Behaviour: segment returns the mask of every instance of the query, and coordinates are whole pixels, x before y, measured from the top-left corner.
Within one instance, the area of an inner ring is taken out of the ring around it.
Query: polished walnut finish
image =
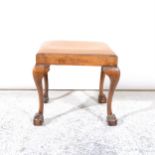
[[[101,66],[101,68],[99,90],[98,102],[101,103],[106,103],[107,101],[107,121],[108,125],[113,126],[117,124],[117,120],[115,115],[113,114],[112,109],[112,100],[115,89],[119,80],[120,74],[120,72],[117,66],[117,57],[113,51],[109,48],[107,44],[99,42],[95,42],[75,41],[49,41],[45,43],[44,43],[40,49],[36,56],[36,65],[34,66],[33,73],[34,80],[38,91],[39,101],[39,108],[38,112],[34,117],[34,125],[42,125],[44,121],[43,113],[44,107],[44,103],[48,103],[49,99],[48,92],[48,73],[50,65],[78,65],[97,66]],[[103,91],[104,87],[103,89],[105,75],[109,76],[110,82],[110,86],[109,90],[108,97],[106,97]],[[43,78],[44,80],[44,89],[43,86]]]

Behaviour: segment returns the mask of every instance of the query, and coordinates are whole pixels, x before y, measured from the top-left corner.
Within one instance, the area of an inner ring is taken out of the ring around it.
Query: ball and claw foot
[[[48,103],[49,101],[49,97],[44,97],[43,100],[44,103]]]
[[[33,124],[37,126],[41,126],[43,124],[44,120],[43,114],[37,113],[36,113],[33,120]]]
[[[109,126],[116,126],[117,124],[117,119],[115,115],[113,114],[109,115],[107,117],[107,122]]]
[[[103,93],[103,95],[99,95],[98,98],[98,103],[106,103],[106,97]]]

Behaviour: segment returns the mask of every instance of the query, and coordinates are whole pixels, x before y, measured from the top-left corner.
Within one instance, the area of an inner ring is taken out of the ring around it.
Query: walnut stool
[[[112,99],[114,92],[115,89],[119,80],[120,74],[119,68],[117,66],[117,57],[115,53],[109,48],[107,44],[100,42],[94,42],[74,41],[48,41],[43,44],[36,56],[36,65],[34,66],[33,73],[34,80],[36,85],[39,97],[39,109],[35,116],[33,121],[34,125],[42,125],[44,120],[43,114],[44,104],[45,103],[47,103],[49,99],[48,94],[48,73],[50,65],[73,65],[96,66],[101,66],[100,80],[99,91],[98,102],[101,103],[107,103],[107,121],[108,125],[113,126],[117,124],[117,120],[115,115],[113,114],[112,109]],[[103,87],[104,79],[105,75],[108,75],[110,79],[110,86],[108,95],[107,99],[103,92]],[[42,79],[44,79],[45,86],[44,90],[42,84]]]

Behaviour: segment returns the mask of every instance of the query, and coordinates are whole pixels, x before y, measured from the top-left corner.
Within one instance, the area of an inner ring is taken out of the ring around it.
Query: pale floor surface
[[[43,126],[37,127],[32,124],[34,114],[37,112],[38,106],[38,97],[36,91],[0,91],[0,155],[51,155],[126,155],[155,155],[155,92],[143,92],[145,91],[137,92],[117,91],[114,96],[113,105],[113,110],[118,119],[118,125],[115,127],[109,127],[106,123],[106,104],[97,104],[98,91],[73,91],[70,90],[66,91],[49,91],[50,102],[45,105],[45,122]]]

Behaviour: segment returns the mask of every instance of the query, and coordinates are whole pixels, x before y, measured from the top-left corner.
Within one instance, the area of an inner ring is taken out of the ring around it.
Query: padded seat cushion
[[[41,63],[50,64],[77,65],[97,65],[102,66],[100,65],[109,66],[116,66],[117,64],[117,57],[107,44],[100,42],[95,42],[77,41],[48,41],[43,44],[39,50],[39,51],[36,59],[37,63],[43,64]]]

